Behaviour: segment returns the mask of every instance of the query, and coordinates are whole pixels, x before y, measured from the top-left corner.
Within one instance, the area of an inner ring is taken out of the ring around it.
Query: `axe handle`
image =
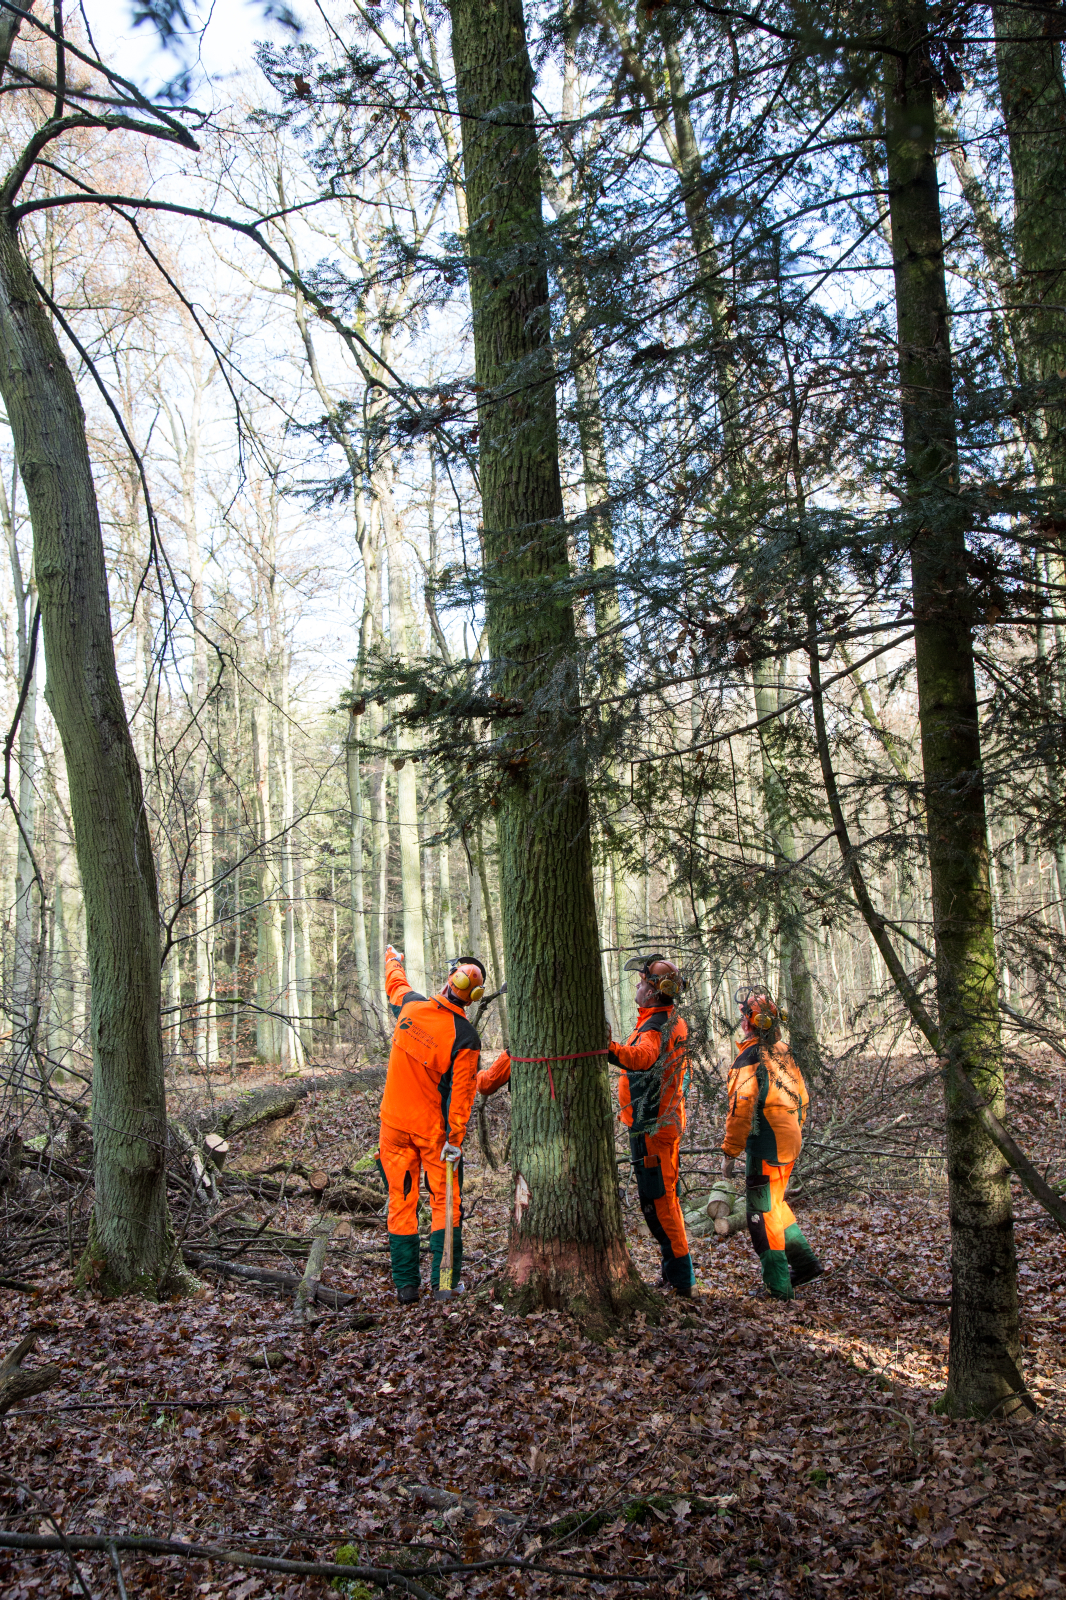
[[[454,1163],[448,1160],[445,1164],[445,1220],[443,1249],[440,1273],[440,1289],[446,1291],[453,1290],[453,1191]]]

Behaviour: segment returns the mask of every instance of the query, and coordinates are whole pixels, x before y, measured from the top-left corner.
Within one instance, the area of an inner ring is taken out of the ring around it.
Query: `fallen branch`
[[[395,1586],[423,1600],[438,1600],[430,1592],[395,1568],[307,1562],[272,1557],[246,1551],[146,1537],[118,1535],[94,1536],[67,1534],[62,1540],[57,1536],[0,1531],[0,1548],[36,1552],[78,1552],[110,1554],[114,1549],[149,1555],[174,1555],[197,1561],[217,1561],[245,1568],[302,1576],[368,1581],[383,1589]]]
[[[300,1288],[301,1278],[288,1274],[271,1271],[267,1269],[236,1264],[224,1259],[204,1256],[187,1250],[183,1255],[186,1264],[199,1270],[211,1271],[290,1294]],[[338,1310],[360,1303],[358,1296],[326,1287],[316,1282],[313,1295],[308,1298],[333,1309]]]
[[[164,1400],[130,1399],[122,1401],[108,1401],[84,1402],[61,1406],[26,1410],[20,1414],[26,1416],[47,1415],[52,1416],[92,1410],[167,1409],[197,1410],[233,1405],[232,1397],[210,1400]]]
[[[52,1363],[31,1372],[21,1370],[21,1363],[34,1347],[38,1335],[31,1330],[8,1354],[0,1365],[0,1417],[21,1400],[44,1391],[59,1381],[61,1374],[60,1368]]]

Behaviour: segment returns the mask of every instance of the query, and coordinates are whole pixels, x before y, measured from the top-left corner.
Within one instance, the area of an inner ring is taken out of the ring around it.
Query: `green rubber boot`
[[[439,1289],[440,1270],[443,1254],[445,1229],[431,1231],[430,1237],[431,1259],[431,1286],[434,1291]],[[460,1281],[463,1257],[463,1249],[461,1225],[455,1225],[453,1229],[453,1291]]]
[[[419,1238],[417,1232],[410,1235],[396,1234],[389,1232],[389,1242],[392,1277],[402,1303],[409,1303],[417,1298],[420,1281]]]
[[[794,1298],[794,1290],[791,1280],[786,1252],[771,1249],[764,1252],[759,1259],[763,1281],[772,1298],[788,1301]]]
[[[810,1282],[822,1274],[824,1269],[798,1224],[791,1224],[785,1231],[785,1252],[788,1263],[791,1283],[794,1288]]]

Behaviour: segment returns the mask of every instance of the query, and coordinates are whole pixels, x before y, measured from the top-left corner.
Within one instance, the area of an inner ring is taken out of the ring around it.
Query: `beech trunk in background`
[[[568,575],[542,231],[541,190],[532,106],[533,84],[521,0],[450,0],[450,13],[469,225],[470,289],[477,380],[488,630],[498,690],[529,704],[542,696],[546,749],[549,723],[564,727],[572,713],[548,685],[575,645],[571,599],[559,585]],[[613,1141],[613,1107],[605,1054],[552,1063],[553,1100],[545,1064],[516,1064],[512,1077],[512,1225],[506,1279],[523,1303],[570,1307],[581,1316],[609,1313],[644,1295],[625,1246]],[[588,792],[582,778],[540,755],[512,769],[502,789],[497,818],[512,1050],[515,1057],[553,1057],[605,1050],[607,1037],[593,880]]]
[[[47,665],[46,699],[62,738],[87,922],[87,949],[92,999],[94,1208],[81,1276],[110,1294],[138,1288],[154,1291],[176,1253],[169,1223],[165,1181],[166,1115],[160,1011],[160,937],[155,870],[137,763],[116,670],[103,545],[82,412],[73,379],[20,250],[11,213],[0,217],[0,387],[30,508]]]
[[[926,41],[929,29],[925,6],[919,0],[886,11],[886,35],[898,52],[884,57],[884,118],[896,302],[905,474],[904,514],[911,557],[916,669],[935,944],[939,1043],[947,1063],[946,1146],[952,1255],[952,1305],[945,1409],[961,1414],[1000,1414],[1028,1401],[1022,1380],[1015,1250],[1008,1170],[959,1083],[968,1077],[992,1112],[1002,1117],[1005,1098],[981,752],[973,647],[965,516],[958,498],[959,477],[950,332],[935,151],[936,109]]]

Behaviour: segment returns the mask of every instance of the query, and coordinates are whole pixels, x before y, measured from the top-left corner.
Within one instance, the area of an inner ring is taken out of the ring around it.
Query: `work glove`
[[[440,1155],[440,1159],[445,1162],[458,1162],[461,1156],[461,1148],[447,1141],[443,1147]]]
[[[617,1054],[615,1042],[611,1039],[608,1049],[608,1061],[615,1066],[620,1065],[620,1059]]]
[[[732,1180],[734,1175],[735,1157],[724,1156],[722,1163],[722,1177],[727,1180]]]
[[[385,954],[387,958],[391,956],[403,964],[405,958],[403,952],[390,944],[386,946]]]

